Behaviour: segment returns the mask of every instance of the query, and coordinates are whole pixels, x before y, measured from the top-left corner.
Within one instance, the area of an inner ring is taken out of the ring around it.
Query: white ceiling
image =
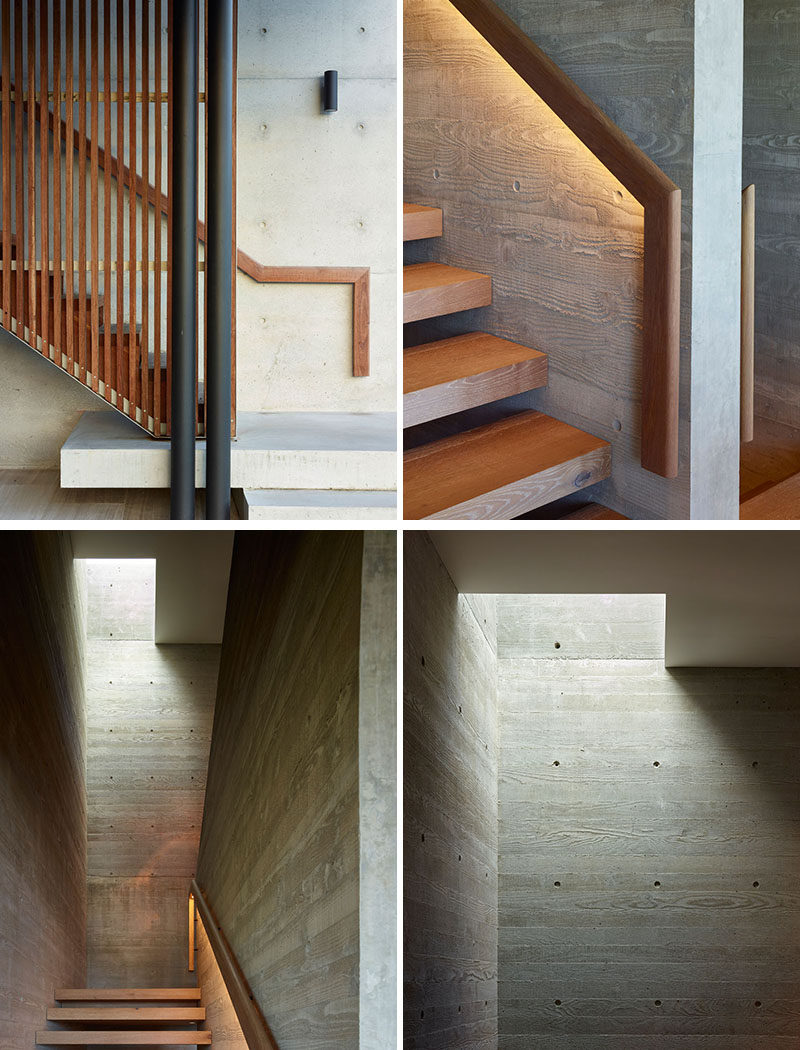
[[[154,558],[156,563],[155,642],[160,643],[221,643],[224,623],[233,541],[233,530],[169,530],[154,531],[81,530],[70,533],[75,558]]]
[[[666,664],[670,666],[800,666],[800,533],[794,530],[768,531],[711,530],[685,531],[574,530],[434,531],[430,535],[459,592],[468,593],[666,593]]]

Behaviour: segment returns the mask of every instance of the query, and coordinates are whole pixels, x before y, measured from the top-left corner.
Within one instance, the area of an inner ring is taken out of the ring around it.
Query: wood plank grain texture
[[[203,1031],[174,1031],[170,1030],[144,1031],[136,1029],[120,1030],[95,1030],[67,1031],[45,1030],[36,1032],[36,1046],[88,1045],[95,1046],[120,1045],[128,1046],[133,1045],[155,1046],[170,1045],[209,1045],[211,1041],[211,1032]]]
[[[241,534],[235,542],[197,876],[281,1050],[329,1045],[355,1049],[358,1045],[359,859],[358,718],[359,629],[362,540],[358,533],[314,533]]]
[[[104,1001],[181,1001],[185,1000],[200,1001],[201,997],[201,988],[168,988],[160,987],[158,988],[111,988],[107,989],[89,988],[56,988],[54,995],[55,1001],[80,1001],[87,1002]]]
[[[403,240],[406,241],[434,237],[442,236],[442,209],[409,203],[403,203]]]
[[[419,263],[403,266],[403,322],[415,321],[489,305],[491,301],[491,277],[439,263]]]
[[[654,619],[664,612],[654,596],[503,596],[498,600],[499,690],[504,699],[500,714],[499,833],[499,894],[500,1048],[514,1050],[532,1044],[575,1050],[605,1045],[668,1048],[678,1045],[748,1047],[796,1030],[798,1003],[790,959],[797,936],[794,882],[796,790],[779,788],[781,775],[798,776],[789,757],[796,745],[800,674],[797,670],[666,670],[659,659],[642,658],[653,646]],[[574,640],[556,651],[551,638],[569,629]],[[774,747],[785,742],[788,766],[777,761]]]
[[[434,517],[462,518],[477,517],[509,518],[601,480],[608,475],[610,468],[609,445],[605,442],[538,412],[525,412],[411,450],[404,454],[404,517],[411,519]]]
[[[0,738],[0,808],[0,927],[3,931],[3,965],[0,969],[0,996],[4,1046],[12,1050],[28,1050],[36,1026],[42,1024],[55,987],[65,981],[79,986],[86,982],[86,868],[85,727],[83,666],[85,617],[79,576],[75,569],[69,539],[65,533],[10,532],[0,554],[0,576],[4,597],[0,617],[4,656],[0,662],[0,710],[4,728]]]
[[[404,386],[403,409],[403,424],[407,427],[544,385],[547,381],[547,357],[538,351],[482,332],[469,333],[412,347],[404,351],[403,377]]]
[[[428,536],[409,532],[404,543],[404,921],[405,960],[404,1045],[421,1050],[490,1048],[497,1045],[497,717],[496,660],[491,615],[480,615],[479,604],[457,593]]]
[[[746,498],[740,505],[740,520],[800,520],[800,472],[772,485]]]

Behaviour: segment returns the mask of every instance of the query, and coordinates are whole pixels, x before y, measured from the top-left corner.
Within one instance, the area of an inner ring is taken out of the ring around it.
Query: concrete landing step
[[[491,304],[491,278],[483,274],[438,263],[426,262],[404,266],[403,315],[404,322],[415,321],[484,306]]]
[[[600,481],[610,474],[610,444],[540,412],[527,411],[413,449],[404,454],[404,517],[408,519],[436,518],[455,519],[510,519]]]
[[[407,203],[403,203],[403,241],[407,241],[442,236],[442,212],[440,208]]]
[[[394,490],[396,486],[396,417],[394,413],[272,413],[239,413],[231,455],[231,483],[233,489],[297,489]],[[61,449],[61,488],[167,488],[170,476],[170,441],[155,441],[119,413],[112,411],[86,412]],[[205,440],[197,441],[196,486],[205,486]]]
[[[354,520],[366,519],[397,520],[397,497],[395,491],[352,491],[330,490],[266,490],[236,489],[234,493],[234,500],[241,518],[247,520],[303,519]]]

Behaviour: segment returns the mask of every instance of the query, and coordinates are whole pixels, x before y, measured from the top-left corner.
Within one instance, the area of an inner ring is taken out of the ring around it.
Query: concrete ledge
[[[395,491],[289,490],[264,490],[236,489],[234,493],[234,500],[241,518],[248,520],[304,519],[351,520],[376,520],[397,521],[397,499]]]
[[[396,486],[396,417],[394,413],[239,413],[238,434],[232,446],[231,467],[232,487],[244,489],[291,489],[394,490]],[[86,412],[61,449],[61,488],[168,488],[170,479],[170,441],[151,439],[129,420],[117,412]],[[196,486],[205,487],[205,440],[197,441]]]

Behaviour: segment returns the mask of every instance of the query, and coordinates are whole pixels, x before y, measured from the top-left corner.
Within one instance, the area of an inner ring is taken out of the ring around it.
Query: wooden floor
[[[167,489],[152,490],[140,489],[60,489],[58,470],[6,470],[0,470],[0,519],[21,521],[32,520],[170,520],[170,495]],[[204,490],[198,490],[196,500],[196,517],[204,517]],[[238,520],[238,514],[232,505],[231,520]]]
[[[755,418],[754,441],[741,445],[740,502],[747,500],[800,471],[800,430],[761,418]]]

